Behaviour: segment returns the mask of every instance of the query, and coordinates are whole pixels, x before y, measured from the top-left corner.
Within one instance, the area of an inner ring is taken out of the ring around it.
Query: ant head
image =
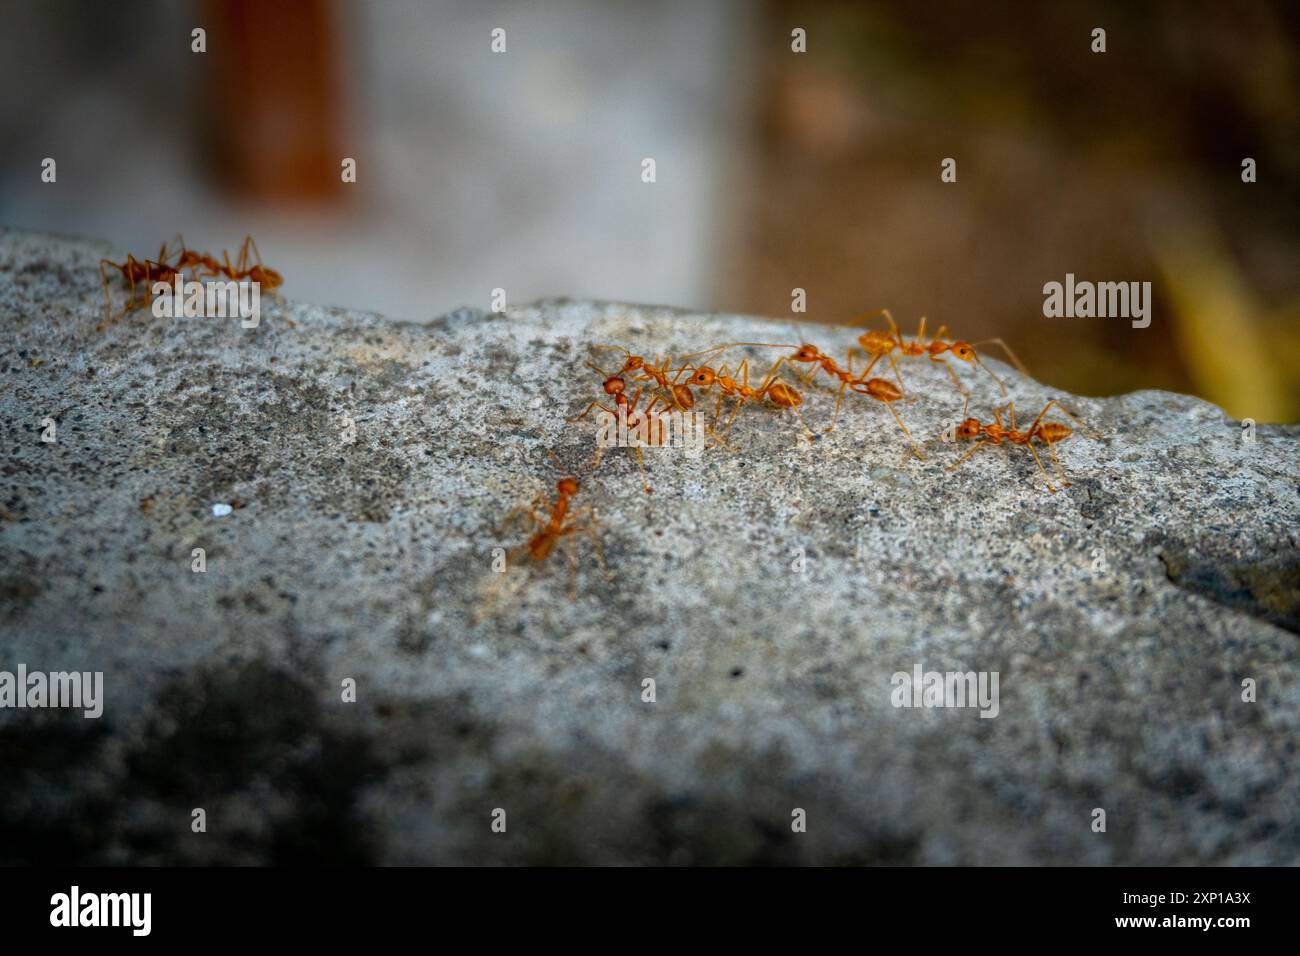
[[[801,345],[793,357],[793,361],[804,362],[815,362],[819,360],[821,355],[816,346],[806,343]]]
[[[706,366],[702,366],[697,368],[694,374],[689,381],[691,385],[706,387],[712,386],[716,379],[716,372],[710,367]]]
[[[629,355],[625,363],[625,370],[637,370],[643,368],[644,364],[644,357],[637,355]]]
[[[571,497],[577,494],[580,489],[579,481],[574,477],[570,476],[560,479],[557,483],[557,490],[562,495]]]
[[[603,381],[603,389],[607,394],[614,395],[619,395],[625,390],[626,386],[625,380],[617,376],[610,376]]]
[[[982,426],[978,419],[972,418],[967,418],[957,426],[956,433],[958,439],[971,439],[979,437],[982,431]]]
[[[968,363],[977,363],[978,359],[974,348],[968,343],[964,341],[955,341],[949,349],[955,357]]]

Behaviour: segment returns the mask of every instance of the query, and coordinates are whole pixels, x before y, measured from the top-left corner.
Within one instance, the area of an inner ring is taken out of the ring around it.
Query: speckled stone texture
[[[0,235],[4,455],[0,483],[0,669],[103,670],[106,700],[100,721],[62,711],[0,710],[0,860],[63,862],[1290,864],[1300,862],[1300,553],[1297,548],[1300,428],[1259,426],[1248,444],[1240,424],[1196,398],[1151,391],[1106,400],[1061,396],[997,363],[1024,418],[1058,396],[1103,438],[1072,437],[1059,451],[1074,486],[1052,496],[1023,448],[987,448],[952,473],[958,449],[940,439],[962,406],[943,368],[913,359],[900,366],[916,399],[896,406],[928,455],[912,457],[885,408],[850,394],[837,429],[809,442],[790,413],[749,407],[727,435],[737,450],[646,452],[654,495],[644,494],[630,453],[612,449],[593,473],[594,426],[564,423],[601,391],[585,360],[591,343],[622,343],[650,357],[736,340],[794,341],[790,323],[603,303],[551,301],[492,316],[465,309],[420,326],[284,300],[265,303],[260,327],[243,331],[234,320],[156,318],[143,310],[101,334],[100,244],[9,232]],[[499,524],[571,470],[584,481],[573,507],[595,509],[609,581],[582,534],[544,563],[493,573],[493,550],[521,545],[530,523]],[[999,672],[999,711],[894,708],[891,674],[923,670]],[[791,378],[814,430],[828,425],[834,391]],[[1002,399],[986,375],[962,366],[981,418]],[[852,334],[809,326],[802,332],[841,361]],[[194,807],[207,810],[207,833],[190,832]],[[794,807],[807,811],[807,833],[791,832]],[[507,832],[491,832],[493,809],[506,810]],[[730,352],[769,365],[777,351]],[[192,549],[205,548],[207,572],[192,571]],[[40,441],[45,418],[56,421],[57,441]],[[344,679],[356,680],[357,702],[342,702]],[[1244,679],[1257,682],[1257,702],[1242,701]],[[1106,810],[1106,833],[1091,829],[1096,807]]]

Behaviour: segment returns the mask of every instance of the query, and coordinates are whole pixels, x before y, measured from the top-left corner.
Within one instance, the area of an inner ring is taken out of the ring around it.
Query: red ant
[[[499,526],[498,533],[502,533],[518,517],[525,514],[531,518],[537,530],[528,540],[506,554],[506,567],[525,554],[534,563],[541,564],[550,556],[561,539],[581,533],[587,533],[606,578],[611,579],[595,529],[596,523],[592,508],[570,510],[572,501],[578,494],[581,487],[578,478],[566,475],[556,483],[557,497],[546,518],[539,511],[545,500],[541,494],[529,505],[515,508]],[[569,552],[575,580],[569,598],[576,599],[577,556],[575,547]],[[493,586],[485,604],[489,604],[504,579],[504,569],[501,580]],[[580,516],[591,515],[590,520],[580,521]]]
[[[810,343],[804,343],[798,347],[793,355],[788,357],[787,361],[816,364],[815,368],[807,380],[811,382],[818,372],[823,371],[841,382],[831,426],[826,431],[832,430],[837,420],[844,392],[846,388],[882,403],[891,413],[916,454],[922,460],[926,459],[925,453],[916,442],[894,408],[893,403],[903,398],[903,392],[887,380],[867,377],[870,367],[857,377],[853,375],[851,349],[847,354],[848,369],[839,367],[832,358]]]
[[[902,337],[889,309],[883,309],[876,313],[872,313],[854,320],[853,324],[882,314],[890,325],[890,331],[869,330],[859,337],[858,343],[872,358],[863,374],[867,375],[881,358],[888,357],[899,384],[903,383],[893,352],[912,357],[926,355],[931,361],[943,364],[958,390],[964,395],[969,394],[944,354],[949,353],[959,360],[982,367],[998,385],[1003,397],[1008,393],[1004,383],[989,367],[980,361],[973,345],[961,340],[949,340],[945,338],[946,326],[942,326],[928,342],[924,342],[926,317],[921,318],[916,336],[912,340]],[[1028,371],[1002,339],[997,338],[984,341],[1001,346],[1018,370],[1028,377]]]
[[[234,267],[230,265],[228,253],[223,249],[224,266],[222,273],[232,279],[238,281],[246,279],[258,283],[261,288],[273,294],[283,282],[281,274],[264,266],[255,242],[250,235],[246,235]],[[250,265],[249,258],[250,246],[257,265]]]
[[[627,357],[623,367],[617,374],[610,375],[590,361],[585,364],[602,377],[602,389],[614,402],[614,409],[599,400],[589,403],[582,413],[566,420],[571,424],[586,417],[593,408],[599,408],[618,419],[621,410],[624,422],[637,423],[643,419],[650,423],[655,406],[660,403],[668,404],[665,396],[669,396],[678,409],[684,411],[694,408],[695,400],[689,386],[678,381],[685,369],[680,369],[670,383],[667,377],[671,363],[666,358],[662,366],[647,365],[641,356],[632,355],[620,346],[594,346],[598,348],[615,348],[624,351]],[[639,386],[629,402],[626,394],[627,382],[624,376],[628,370],[645,372],[640,381],[654,381],[664,390],[665,395],[654,395],[638,416],[637,407],[644,389]],[[634,445],[630,448],[635,454],[646,494],[653,492],[646,475],[643,453],[640,446]],[[589,468],[593,469],[599,465],[605,448],[601,444]],[[706,428],[720,444],[722,439],[710,428]]]
[[[129,253],[124,263],[116,263],[106,258],[101,258],[100,265],[101,282],[109,318],[97,325],[96,330],[101,331],[119,321],[133,310],[151,301],[153,283],[161,281],[170,281],[176,275],[177,269],[167,263],[169,254],[165,243],[160,248],[157,260],[138,260]],[[131,294],[121,312],[114,317],[105,266],[120,270],[125,281],[130,283]],[[137,281],[144,284],[143,298],[137,302],[136,287]]]
[[[689,386],[679,382],[683,369],[670,382],[666,374],[671,371],[671,359],[665,358],[661,367],[646,361],[643,356],[633,354],[623,346],[595,344],[591,348],[602,350],[617,350],[623,352],[626,357],[622,368],[614,375],[620,377],[629,372],[641,372],[642,376],[638,381],[654,381],[662,389],[679,410],[688,410],[694,407],[694,396]]]
[[[1075,416],[1054,399],[1048,402],[1028,429],[1023,431],[1017,429],[1013,401],[1006,408],[1009,414],[1010,428],[1003,427],[1000,409],[994,409],[995,422],[982,424],[978,419],[967,417],[965,408],[962,422],[956,426],[954,433],[957,440],[982,439],[948,469],[955,470],[981,448],[987,445],[998,445],[1004,442],[1025,447],[1031,452],[1051,493],[1057,491],[1031,442],[1036,439],[1045,445],[1051,456],[1063,487],[1070,487],[1071,483],[1066,478],[1053,446],[1071,437],[1073,430],[1067,425],[1057,422],[1043,422],[1044,415],[1054,406],[1071,419],[1083,433],[1094,439],[1101,438],[1099,434],[1090,430]]]
[[[843,369],[830,357],[811,344],[805,343],[798,346],[772,343],[734,343],[734,345],[754,345],[793,349],[793,353],[778,360],[769,374],[769,380],[783,364],[793,362],[812,364],[817,367],[803,381],[811,383],[818,373],[823,371],[841,383],[832,422],[827,431],[833,430],[841,407],[843,395],[846,388],[874,399],[885,405],[906,437],[913,450],[920,459],[925,460],[926,456],[891,404],[903,398],[901,390],[886,380],[877,378],[868,379],[865,373],[855,378],[853,374],[851,351],[847,357],[849,368]]]
[[[615,408],[611,408],[599,400],[592,401],[580,414],[565,420],[569,423],[574,423],[586,417],[593,408],[599,408],[618,419],[621,408],[625,422],[635,420],[636,411],[643,389],[638,388],[629,402],[626,393],[627,384],[622,374],[609,375],[588,360],[588,367],[600,374],[603,380],[602,385],[603,391],[612,398]],[[644,491],[648,494],[653,492],[645,472],[644,458],[640,446],[633,446],[631,450],[635,453],[643,482]],[[599,465],[605,447],[601,444],[597,449],[596,455],[589,467],[594,470]],[[641,415],[648,415],[661,396],[654,396]]]
[[[186,248],[182,237],[178,233],[176,240],[178,247],[175,265],[167,262],[171,255],[166,244],[161,245],[157,260],[138,260],[132,255],[128,255],[126,262],[119,264],[105,258],[100,261],[101,281],[110,318],[96,327],[100,332],[135,309],[151,302],[153,283],[173,281],[176,275],[192,268],[194,277],[212,276],[223,275],[234,281],[251,280],[273,294],[284,281],[279,273],[264,266],[252,235],[247,235],[240,249],[234,265],[230,263],[228,251],[223,251],[222,262],[210,255]],[[125,282],[130,282],[131,296],[121,312],[113,317],[105,266],[110,266],[121,271]],[[137,301],[136,290],[137,281],[143,283],[145,290],[143,297]],[[256,259],[256,265],[249,263],[250,252]]]
[[[749,385],[749,359],[743,359],[733,376],[725,363],[716,369],[708,365],[682,366],[683,371],[689,368],[694,370],[689,383],[700,388],[710,388],[716,386],[719,390],[714,419],[714,429],[720,417],[723,398],[734,398],[735,402],[727,422],[721,432],[715,432],[716,443],[723,443],[723,437],[732,425],[741,406],[748,403],[760,403],[765,399],[780,408],[793,410],[808,435],[813,436],[799,410],[803,400],[799,392],[778,377],[782,360],[778,360],[764,377],[761,384],[756,388]],[[691,358],[698,355],[710,355],[735,347],[745,346],[772,347],[772,343],[749,343],[742,342],[719,345],[701,352],[691,353],[682,358]]]

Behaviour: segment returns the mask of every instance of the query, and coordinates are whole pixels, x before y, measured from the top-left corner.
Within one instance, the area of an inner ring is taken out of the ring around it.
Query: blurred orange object
[[[205,6],[214,108],[207,114],[218,179],[233,191],[258,200],[278,203],[313,202],[339,197],[343,103],[337,10],[329,0],[212,0]]]

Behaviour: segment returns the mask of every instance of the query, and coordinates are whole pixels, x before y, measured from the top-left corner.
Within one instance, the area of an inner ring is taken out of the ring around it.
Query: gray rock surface
[[[144,310],[100,334],[99,244],[9,232],[0,235],[4,449],[0,503],[0,668],[103,670],[107,703],[99,721],[62,711],[0,710],[0,859],[81,862],[461,862],[1293,864],[1300,862],[1298,428],[1261,426],[1246,444],[1240,424],[1199,399],[1159,392],[1066,402],[1102,439],[1071,438],[1059,451],[1074,486],[1052,496],[1023,449],[989,448],[951,472],[958,450],[938,438],[962,407],[943,369],[914,359],[901,366],[918,399],[896,406],[929,457],[913,458],[884,407],[850,394],[837,430],[808,442],[789,413],[747,408],[730,431],[736,452],[647,451],[654,495],[645,495],[629,452],[611,449],[593,474],[594,428],[564,422],[600,392],[584,362],[594,341],[677,355],[728,340],[794,341],[789,323],[603,303],[550,301],[491,316],[464,309],[422,326],[288,301],[267,304],[256,330],[225,319],[157,319]],[[595,507],[609,581],[583,535],[545,562],[492,572],[493,551],[525,542],[528,522],[498,525],[570,470],[583,476],[575,507]],[[999,672],[999,713],[893,707],[891,674],[923,670]],[[997,364],[1024,418],[1056,393]],[[827,424],[834,392],[793,381],[815,430]],[[985,375],[962,367],[981,418],[1000,397]],[[840,360],[851,334],[812,327],[805,333]],[[191,833],[192,808],[206,809],[208,832]],[[792,833],[792,809],[807,811],[807,833]],[[490,831],[494,808],[507,811],[507,833]],[[193,548],[206,549],[207,572],[191,571]],[[58,425],[54,444],[39,440],[47,415]],[[357,681],[357,703],[341,701],[344,679]],[[1257,681],[1257,702],[1242,701],[1243,679]],[[1106,809],[1106,833],[1091,830],[1096,807]],[[656,702],[642,701],[643,679],[655,680]]]

